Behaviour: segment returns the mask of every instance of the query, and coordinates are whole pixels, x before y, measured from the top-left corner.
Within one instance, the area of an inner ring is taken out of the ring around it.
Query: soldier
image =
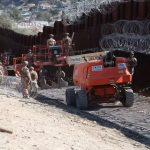
[[[28,65],[30,68],[33,64],[33,54],[31,49],[30,48],[27,55]]]
[[[3,65],[7,65],[8,63],[8,61],[7,54],[3,53],[1,57],[1,60]]]
[[[134,73],[134,69],[137,65],[137,60],[134,56],[134,52],[132,50],[129,55],[129,57],[127,61],[127,63],[128,69],[131,75],[135,74]]]
[[[51,34],[50,33],[49,38],[47,41],[47,47],[48,47],[56,45],[56,40],[55,42],[54,36],[55,35]]]
[[[46,78],[45,77],[47,73],[47,72],[42,66],[39,72],[39,80],[41,89],[45,89],[47,84],[46,82]]]
[[[4,69],[1,61],[0,64],[0,70],[3,75],[4,73]]]
[[[103,60],[104,62],[105,67],[114,67],[115,65],[116,58],[113,52],[114,51],[109,51],[106,55]]]
[[[64,81],[63,78],[65,77],[65,73],[61,68],[60,66],[56,73],[57,81],[58,86],[60,89],[62,81]]]
[[[38,89],[38,74],[37,73],[34,69],[34,67],[30,67],[31,83],[31,92],[32,90],[31,95],[32,93],[31,97],[33,94],[36,94]]]
[[[4,74],[4,69],[2,65],[2,62],[0,62],[0,85],[2,83]]]
[[[19,71],[18,70],[15,72],[15,76],[19,78],[21,76]]]
[[[65,53],[68,55],[70,55],[70,51],[72,50],[72,40],[69,36],[69,33],[65,33],[65,35],[63,39],[62,40],[62,44],[64,47]]]
[[[36,71],[35,72],[34,67],[30,67],[31,81],[32,79],[32,81],[37,83],[38,79],[38,75]]]
[[[31,76],[29,70],[27,66],[28,65],[28,61],[24,61],[22,64],[21,72],[20,73],[21,77],[22,87],[23,98],[29,98],[29,91],[31,80]]]
[[[54,38],[53,39],[54,35],[52,33],[51,35],[50,33],[49,38],[47,41],[47,47],[51,50],[51,48],[49,48],[56,45],[56,42]],[[52,55],[52,60],[56,65],[57,61],[57,60],[55,52],[53,52],[51,51]]]

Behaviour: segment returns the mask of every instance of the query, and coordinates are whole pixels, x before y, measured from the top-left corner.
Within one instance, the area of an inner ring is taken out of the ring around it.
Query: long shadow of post
[[[75,108],[66,106],[66,105],[63,100],[57,99],[53,99],[39,94],[36,98],[36,100],[44,104],[46,104],[54,106],[60,109],[64,109],[62,110],[65,111],[69,113],[77,115],[81,117],[92,121],[96,121],[99,125],[101,125],[105,127],[112,128],[110,129],[114,128],[120,131],[121,132],[127,137],[144,144],[149,147],[150,147],[150,138],[148,138],[142,135],[137,132],[127,128],[123,127],[122,127],[119,125],[115,123],[100,117],[101,116],[99,116],[95,114],[91,114],[87,111],[82,111]]]

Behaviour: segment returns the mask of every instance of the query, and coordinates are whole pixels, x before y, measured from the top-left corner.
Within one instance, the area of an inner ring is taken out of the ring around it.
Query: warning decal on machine
[[[124,63],[120,63],[119,65],[118,63],[118,68],[121,69],[125,69],[126,68],[126,64]]]
[[[92,70],[93,72],[102,71],[103,68],[102,65],[98,65],[96,66],[92,66]]]

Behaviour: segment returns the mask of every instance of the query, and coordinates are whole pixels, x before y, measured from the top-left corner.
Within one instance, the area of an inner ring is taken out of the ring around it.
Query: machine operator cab
[[[52,62],[53,60],[54,64],[57,64],[61,56],[62,58],[63,56],[64,52],[63,54],[63,50],[62,46],[58,45],[56,46],[50,46],[49,49],[50,53],[52,57]]]
[[[63,53],[62,48],[61,46],[50,46],[49,49],[50,49],[50,53],[53,55],[57,55],[55,56],[60,55]]]
[[[116,57],[114,55],[113,51],[108,51],[110,52],[107,52],[103,59],[104,65],[104,67],[115,67],[116,65]]]

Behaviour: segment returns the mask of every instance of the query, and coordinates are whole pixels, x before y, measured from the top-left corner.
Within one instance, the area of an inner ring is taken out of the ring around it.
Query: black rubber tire
[[[76,98],[75,91],[73,88],[69,88],[71,89],[66,89],[66,94],[65,92],[66,98],[66,102],[67,106],[75,106],[76,105],[76,101],[75,96]]]
[[[132,89],[130,88],[125,88],[124,91],[123,97],[121,101],[124,107],[132,107],[134,103],[134,94]]]
[[[87,96],[86,91],[82,90],[80,90],[76,92],[76,105],[77,109],[82,110],[86,110],[88,107],[88,100]]]

